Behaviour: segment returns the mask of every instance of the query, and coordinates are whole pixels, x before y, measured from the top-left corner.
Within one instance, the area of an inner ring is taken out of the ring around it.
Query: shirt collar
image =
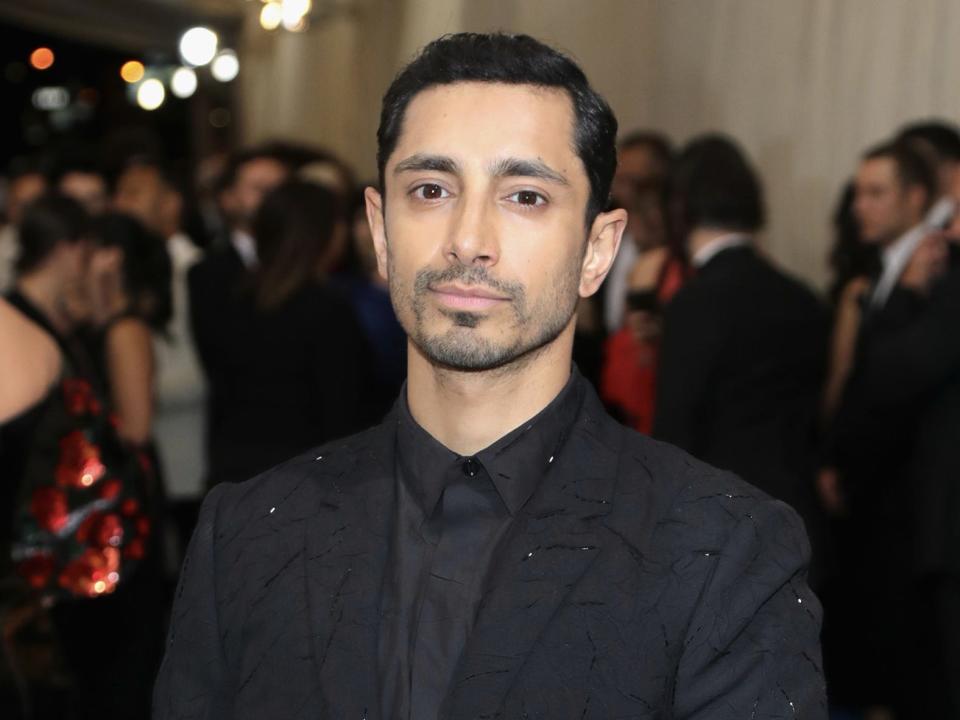
[[[747,245],[751,239],[749,235],[742,233],[728,233],[720,236],[712,240],[696,252],[691,259],[693,266],[699,268],[704,266],[717,255],[725,250],[735,247],[739,247]]]
[[[229,237],[232,245],[238,254],[243,264],[247,269],[251,269],[257,266],[258,262],[258,258],[255,240],[250,234],[240,230],[234,230]]]
[[[567,383],[558,395],[539,413],[473,456],[492,481],[510,514],[515,515],[532,495],[548,470],[557,459],[582,406],[584,395],[584,380],[575,366]],[[432,514],[448,482],[460,472],[467,459],[447,448],[419,425],[410,413],[405,385],[399,400],[397,447],[402,478],[427,518]]]

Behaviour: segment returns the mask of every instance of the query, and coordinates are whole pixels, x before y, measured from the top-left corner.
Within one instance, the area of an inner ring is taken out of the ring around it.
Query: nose
[[[446,256],[449,261],[469,266],[493,267],[499,261],[500,247],[494,215],[494,210],[489,202],[478,194],[475,198],[465,197],[459,205],[457,213],[451,227],[445,252]]]

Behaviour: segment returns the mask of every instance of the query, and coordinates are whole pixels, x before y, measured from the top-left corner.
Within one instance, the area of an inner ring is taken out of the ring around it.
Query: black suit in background
[[[904,717],[960,719],[960,529],[960,249],[952,247],[949,273],[934,285],[928,299],[898,286],[882,309],[868,312],[858,339],[857,357],[833,435],[833,453],[851,496],[850,545],[869,545],[861,555],[882,568],[893,591],[875,599],[874,626],[884,623],[896,609],[904,610],[907,628],[898,653],[907,657],[902,675],[909,680],[894,698]],[[899,608],[891,609],[887,596],[899,602]]]
[[[816,427],[827,353],[828,325],[826,313],[810,290],[780,272],[747,245],[723,250],[711,259],[679,290],[665,310],[659,362],[654,436],[677,445],[706,462],[734,472],[771,495],[792,505],[806,520],[816,545],[813,481],[816,459]]]
[[[476,617],[440,712],[442,718],[536,718],[549,720],[627,717],[717,720],[751,718],[826,718],[818,645],[820,607],[804,579],[809,550],[800,521],[790,509],[737,479],[614,423],[588,387],[582,403],[544,476],[496,546]],[[382,672],[378,665],[383,593],[397,503],[396,410],[378,427],[297,458],[245,484],[217,486],[208,496],[182,573],[166,657],[154,693],[155,719],[183,718],[381,718]]]
[[[232,248],[227,248],[197,264],[189,275],[192,330],[209,387],[208,458],[207,485],[242,481],[316,444],[353,433],[367,421],[363,387],[369,354],[351,307],[339,294],[316,282],[302,288],[276,308],[262,312],[255,304],[251,277]]]

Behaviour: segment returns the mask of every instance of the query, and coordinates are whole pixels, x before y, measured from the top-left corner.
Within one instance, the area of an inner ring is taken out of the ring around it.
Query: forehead
[[[406,108],[397,145],[388,162],[392,164],[414,153],[440,154],[464,160],[474,159],[485,160],[506,157],[539,157],[567,174],[579,165],[574,146],[575,119],[571,98],[565,90],[528,85],[475,82],[463,82],[431,87],[417,94]]]
[[[895,184],[897,179],[896,174],[896,167],[894,162],[891,158],[883,157],[867,159],[862,162],[858,170],[857,177],[858,183],[885,184]]]
[[[265,176],[271,179],[278,176],[282,176],[286,174],[286,168],[283,163],[276,159],[271,157],[256,157],[242,164],[237,171],[237,179],[240,181],[263,178]]]

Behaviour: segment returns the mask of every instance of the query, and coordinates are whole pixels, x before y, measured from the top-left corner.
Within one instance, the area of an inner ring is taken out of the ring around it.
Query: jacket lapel
[[[611,437],[619,444],[623,433],[609,420],[593,393],[588,392],[580,415],[566,444],[535,494],[517,516],[511,532],[496,552],[497,560],[487,582],[475,625],[440,717],[495,717],[546,626],[574,587],[603,551],[604,534],[598,530],[599,521],[610,512],[620,447],[610,447]]]
[[[381,425],[346,445],[332,448],[329,455],[315,461],[323,467],[318,478],[317,521],[308,524],[305,538],[306,587],[315,662],[326,707],[325,718],[380,718],[380,692],[378,676],[378,645],[381,587],[389,544],[394,498],[394,474],[395,414],[391,413]]]

